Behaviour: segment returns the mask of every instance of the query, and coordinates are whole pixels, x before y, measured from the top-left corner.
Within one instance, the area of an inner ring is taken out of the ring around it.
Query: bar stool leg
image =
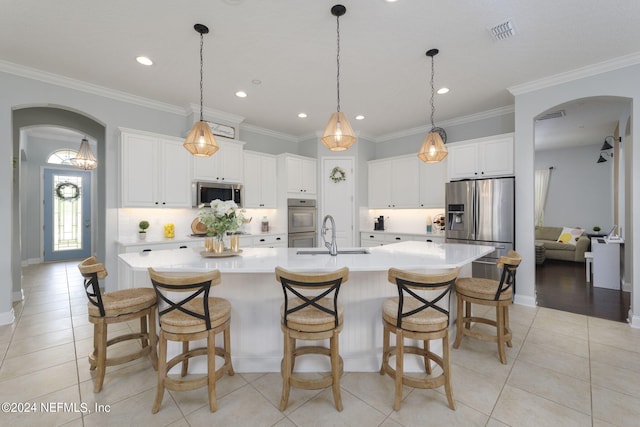
[[[158,345],[159,349],[158,360],[158,380],[156,398],[152,410],[153,415],[158,412],[161,406],[163,398],[164,392],[164,380],[167,375],[167,365],[166,361],[167,355],[167,341],[164,335],[163,331],[160,331],[159,341]]]
[[[458,349],[461,342],[463,334],[463,320],[464,316],[463,307],[463,302],[462,297],[458,294],[456,298],[457,302],[457,308],[456,331],[456,335],[453,347]]]
[[[404,354],[404,338],[402,329],[397,329],[396,334],[396,361],[395,384],[395,389],[394,410],[399,412],[401,404],[403,385],[403,378],[404,372],[403,368]]]
[[[290,337],[288,332],[285,331],[284,336],[284,356],[282,366],[282,376],[283,380],[282,393],[280,405],[280,410],[283,411],[286,409],[288,403],[290,388],[290,380],[292,371],[292,367],[293,349],[292,350],[293,341]]]
[[[449,341],[448,329],[442,339],[443,357],[443,373],[445,377],[445,390],[449,406],[453,411],[456,407],[451,384],[451,367]]]
[[[343,410],[343,406],[341,397],[340,386],[340,374],[341,376],[340,367],[339,342],[338,331],[334,331],[332,336],[330,339],[331,364],[332,374],[332,388],[335,405],[337,410],[340,412]]]

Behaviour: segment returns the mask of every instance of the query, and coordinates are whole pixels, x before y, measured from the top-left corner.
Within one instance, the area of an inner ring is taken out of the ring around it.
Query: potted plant
[[[599,233],[601,229],[601,227],[599,226],[595,226],[593,228],[592,226],[592,230],[595,232],[593,233]]]
[[[138,235],[140,240],[145,240],[146,238],[146,231],[149,227],[150,225],[148,221],[144,220],[143,220],[139,222],[139,230]]]

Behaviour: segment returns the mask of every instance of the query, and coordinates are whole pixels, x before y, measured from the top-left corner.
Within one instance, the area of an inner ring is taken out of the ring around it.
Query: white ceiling
[[[243,122],[301,138],[322,130],[336,106],[336,21],[329,9],[338,1],[316,0],[59,0],[0,0],[0,60],[30,67],[182,107],[199,102],[199,35],[192,29],[195,22],[207,25],[212,31],[204,38],[204,106],[245,117]],[[441,49],[436,58],[435,87],[448,86],[451,90],[447,95],[436,95],[436,123],[514,104],[514,99],[506,88],[635,53],[640,52],[640,3],[632,0],[484,0],[400,0],[392,4],[381,0],[343,0],[348,12],[340,19],[341,41],[341,107],[357,132],[375,140],[392,133],[429,124],[430,60],[424,54],[430,48]],[[494,41],[487,28],[509,19],[513,22],[517,34],[506,40]],[[612,108],[594,108],[610,124],[617,100],[601,99]],[[613,131],[589,128],[588,138],[597,142]],[[147,55],[155,61],[154,67],[145,67],[134,62],[137,55]],[[238,89],[249,93],[244,100],[234,96]],[[298,112],[307,112],[308,119],[298,119]],[[358,113],[367,116],[363,121],[353,120]]]

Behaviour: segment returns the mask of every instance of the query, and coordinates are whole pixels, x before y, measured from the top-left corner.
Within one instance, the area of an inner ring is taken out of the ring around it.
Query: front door
[[[44,262],[78,259],[89,257],[91,252],[91,173],[87,171],[82,171],[46,168],[44,172],[43,190],[44,198],[44,222],[43,226],[44,256]]]

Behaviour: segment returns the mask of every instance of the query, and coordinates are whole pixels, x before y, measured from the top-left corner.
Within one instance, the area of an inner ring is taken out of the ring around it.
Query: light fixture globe
[[[345,114],[340,111],[340,42],[339,17],[346,13],[346,7],[342,5],[334,5],[331,9],[332,15],[336,16],[337,28],[337,53],[336,57],[337,67],[336,85],[337,91],[337,110],[332,114],[321,138],[322,143],[331,151],[345,151],[356,142],[357,138]]]
[[[356,137],[352,128],[343,112],[334,112],[331,116],[329,121],[321,138],[322,143],[328,148],[333,151],[345,151],[356,142]]]
[[[447,150],[438,128],[433,128],[426,136],[419,152],[417,155],[424,163],[436,163],[442,161],[448,154],[448,150]]]
[[[83,138],[78,152],[77,157],[71,159],[71,164],[80,169],[87,170],[94,170],[97,166],[97,161],[90,149],[89,143],[87,139]]]
[[[199,24],[195,24],[193,29],[200,34],[200,120],[196,122],[187,136],[183,145],[192,155],[200,157],[209,157],[219,150],[219,146],[212,133],[209,124],[203,120],[203,35],[208,33],[209,29],[205,25]]]

